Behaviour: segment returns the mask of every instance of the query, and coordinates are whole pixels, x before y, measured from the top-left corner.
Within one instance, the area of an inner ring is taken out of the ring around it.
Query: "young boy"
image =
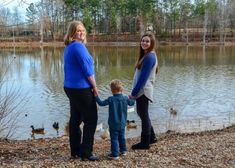
[[[126,146],[125,133],[125,129],[127,118],[127,111],[128,105],[133,106],[135,102],[122,94],[122,90],[123,90],[122,84],[120,80],[115,79],[111,81],[110,86],[113,96],[108,97],[107,99],[103,101],[97,96],[96,95],[96,99],[97,103],[101,106],[104,106],[109,105],[109,113],[108,122],[110,134],[111,142],[111,153],[107,155],[109,159],[115,160],[119,158],[119,154],[124,155],[126,155],[127,150]]]

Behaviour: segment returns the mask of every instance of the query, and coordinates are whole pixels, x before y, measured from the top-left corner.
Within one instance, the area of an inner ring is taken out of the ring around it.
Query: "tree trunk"
[[[203,26],[203,45],[206,45],[206,41],[207,27],[208,17],[208,13],[205,7],[204,21]]]

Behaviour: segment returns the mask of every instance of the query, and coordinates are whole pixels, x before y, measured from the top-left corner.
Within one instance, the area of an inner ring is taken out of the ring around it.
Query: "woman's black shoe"
[[[82,161],[87,161],[85,160],[94,161],[98,161],[99,159],[99,157],[94,155],[92,155],[88,157],[82,157]]]
[[[134,150],[145,150],[150,148],[150,146],[149,145],[145,145],[141,143],[138,143],[134,145],[133,144],[131,148]]]
[[[159,140],[155,139],[152,139],[154,140],[150,140],[150,144],[158,143],[156,142]]]
[[[72,160],[76,159],[80,159],[80,156],[76,155],[73,155],[69,158]]]

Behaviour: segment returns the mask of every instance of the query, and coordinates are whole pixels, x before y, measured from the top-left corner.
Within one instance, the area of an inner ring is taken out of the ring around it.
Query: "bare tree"
[[[14,7],[12,18],[13,21],[12,22],[14,26],[16,31],[15,35],[18,36],[20,32],[20,28],[21,18],[22,18],[19,11],[18,7]]]
[[[229,14],[228,19],[229,25],[232,38],[233,37],[234,37],[233,33],[234,34],[235,18],[235,11],[234,13],[235,9],[235,1],[231,0],[229,0],[228,5],[228,12],[229,12],[228,16]]]
[[[186,41],[187,46],[189,43],[188,35],[189,37],[188,30],[188,23],[190,19],[190,14],[191,8],[189,0],[183,0],[181,1],[180,2],[180,18],[179,31],[179,35],[183,36],[182,37],[182,38],[185,42]],[[181,25],[183,25],[183,34],[181,35]]]
[[[9,20],[8,18],[10,15],[10,10],[7,8],[0,8],[0,33],[3,38],[5,34],[6,37],[8,35],[7,31],[7,27],[5,27],[9,24]]]
[[[208,16],[208,12],[206,7],[205,9],[204,17],[203,28],[203,45],[206,45],[206,38],[207,30]]]
[[[220,44],[225,44],[226,38],[226,31],[225,29],[227,25],[229,13],[229,6],[226,0],[221,0],[217,3],[219,3],[220,9],[219,13],[218,13],[220,17],[218,18],[220,18],[219,23],[220,41]]]
[[[5,71],[1,74],[0,85],[0,138],[8,138],[12,136],[17,129],[18,125],[17,124],[19,120],[22,113],[22,111],[27,100],[26,101],[26,96],[22,96],[21,94],[21,90],[14,86],[14,82],[10,81],[11,80],[6,79],[6,75],[12,62],[13,62],[15,58],[14,57],[6,67]]]

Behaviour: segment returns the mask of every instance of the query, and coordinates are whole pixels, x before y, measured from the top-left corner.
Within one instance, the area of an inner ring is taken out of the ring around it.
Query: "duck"
[[[100,132],[104,130],[103,127],[103,123],[101,123],[97,125],[96,128],[96,132]]]
[[[57,134],[60,132],[58,132],[59,128],[59,123],[58,122],[54,122],[53,125],[52,125],[55,130],[56,130]]]
[[[176,116],[178,112],[174,109],[171,107],[170,110],[170,114],[174,116]]]
[[[37,128],[35,129],[33,125],[29,126],[32,128],[32,134],[44,134],[44,128]]]
[[[68,137],[69,135],[69,123],[68,121],[65,125],[65,130],[64,128],[65,132],[65,133]]]
[[[137,127],[137,123],[136,125],[135,120],[130,120],[132,121],[128,120],[127,119],[126,125],[127,129],[136,129]]]
[[[175,134],[177,132],[173,130],[168,130],[167,129],[166,134]]]
[[[100,136],[101,138],[105,140],[106,139],[108,139],[110,135],[109,130],[107,127]]]
[[[58,122],[54,122],[52,126],[53,126],[53,127],[57,132],[59,129],[59,123]]]
[[[128,108],[127,112],[130,113],[131,113],[135,111],[134,107],[130,108]]]
[[[127,123],[135,123],[135,120],[127,120]]]
[[[64,130],[66,136],[69,136],[69,123],[68,121],[65,125]],[[80,124],[80,128],[83,133],[84,122],[83,124],[83,122]]]

